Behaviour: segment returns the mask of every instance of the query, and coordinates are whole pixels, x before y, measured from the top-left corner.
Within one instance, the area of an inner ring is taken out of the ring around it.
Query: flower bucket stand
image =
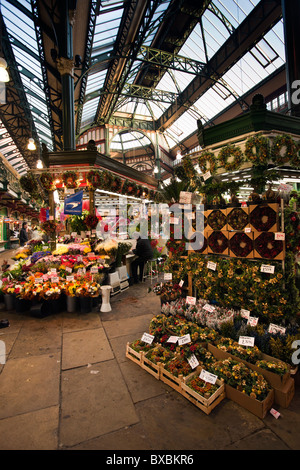
[[[101,286],[102,298],[102,302],[100,310],[102,312],[108,312],[112,310],[111,308],[110,301],[110,293],[112,289],[112,286],[108,285],[104,286]]]

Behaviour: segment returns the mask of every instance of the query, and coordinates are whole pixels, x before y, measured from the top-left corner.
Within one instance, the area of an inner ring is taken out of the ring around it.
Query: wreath
[[[265,164],[270,158],[271,150],[269,141],[266,137],[262,136],[253,136],[246,141],[244,154],[247,160],[248,160],[255,164]],[[254,152],[254,148],[257,150]]]
[[[37,183],[34,177],[30,172],[29,174],[21,176],[19,181],[22,189],[27,192],[31,195],[35,194],[38,189]]]
[[[222,166],[228,171],[235,171],[239,169],[244,160],[244,158],[242,150],[234,145],[230,144],[224,147],[223,147],[219,153],[218,158],[221,165]],[[231,157],[233,157],[233,161],[229,163],[228,160]]]
[[[78,187],[78,173],[70,170],[71,171],[65,171],[62,176],[62,179],[65,187],[69,189],[73,189]]]
[[[132,196],[136,195],[137,190],[137,186],[135,182],[129,181],[131,180],[126,179],[123,184],[122,189],[122,194],[126,194]]]
[[[274,138],[271,156],[274,163],[281,165],[290,161],[291,162],[299,166],[299,157],[298,153],[299,151],[298,146],[291,136],[287,135],[281,135]],[[281,152],[284,147],[285,150],[283,154]]]
[[[257,206],[250,214],[249,218],[251,224],[257,231],[262,232],[266,232],[270,230],[277,222],[277,214],[275,210],[269,206]]]
[[[178,258],[174,257],[175,258],[168,258],[165,263],[163,268],[164,272],[168,273],[172,273],[172,281],[174,281],[178,282],[182,279],[187,275],[187,269],[186,260],[184,259],[182,260]]]
[[[215,231],[211,233],[211,234],[208,238],[208,245],[211,249],[213,253],[221,254],[222,253],[228,248],[228,240],[224,233],[220,231]]]
[[[110,190],[111,188],[112,183],[113,179],[113,176],[109,171],[105,170],[103,172],[102,170],[101,178],[102,182],[101,187],[105,190]]]
[[[167,247],[168,251],[179,256],[182,255],[186,252],[186,244],[185,240],[183,240],[169,239],[166,244],[166,249]]]
[[[272,259],[276,258],[283,250],[284,246],[283,241],[279,240],[275,240],[275,236],[273,232],[265,232],[260,234],[254,242],[254,248],[263,258]]]
[[[235,233],[231,239],[230,239],[229,244],[230,250],[238,257],[246,258],[253,250],[253,242],[247,234],[241,232],[239,233]]]
[[[249,217],[248,215],[243,209],[239,208],[234,208],[227,216],[227,224],[234,230],[242,230],[245,228],[249,221]]]
[[[54,176],[47,172],[43,172],[40,176],[40,180],[42,185],[44,189],[48,191],[55,190]]]
[[[121,192],[122,186],[122,179],[120,177],[116,176],[112,178],[111,188],[112,192]]]
[[[100,171],[96,170],[91,170],[87,173],[86,178],[87,184],[90,189],[100,189],[102,186],[102,176]]]
[[[215,174],[217,169],[217,161],[214,154],[211,152],[204,152],[199,156],[198,161],[199,167],[202,172],[205,173],[208,171],[210,171],[211,174]],[[209,169],[207,167],[207,162],[209,162]]]
[[[226,219],[227,221],[225,214],[219,210],[214,210],[208,215],[207,220],[208,223],[210,227],[214,230],[221,230],[226,224]]]

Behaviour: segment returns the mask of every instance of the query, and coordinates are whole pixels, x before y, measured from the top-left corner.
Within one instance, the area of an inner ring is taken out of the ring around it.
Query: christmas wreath
[[[219,210],[214,210],[208,215],[207,220],[209,226],[214,230],[221,230],[226,224],[227,219],[224,213]]]
[[[55,190],[56,187],[54,181],[54,176],[51,174],[47,172],[43,172],[40,176],[40,180],[42,185],[44,189],[48,191]]]
[[[220,231],[215,231],[211,233],[211,234],[208,238],[208,245],[214,254],[215,253],[219,254],[224,253],[224,252],[228,247],[228,240],[224,233]]]
[[[131,196],[135,196],[137,191],[137,187],[136,183],[133,182],[127,179],[126,179],[123,184],[122,189],[122,194],[125,194]]]
[[[273,259],[277,257],[283,250],[284,246],[283,241],[279,240],[275,240],[275,234],[271,232],[265,232],[260,234],[254,242],[254,248],[259,254],[262,258]]]
[[[267,137],[261,136],[253,136],[246,141],[244,154],[246,159],[257,165],[259,164],[263,164],[267,163],[270,158],[271,150],[269,141]],[[255,148],[255,153],[254,151]]]
[[[249,217],[247,213],[241,208],[236,208],[232,210],[231,210],[229,214],[227,214],[227,224],[234,230],[242,230],[245,228],[249,221]]]
[[[240,233],[235,233],[229,242],[229,246],[232,252],[238,257],[244,258],[248,256],[253,250],[253,242],[248,235],[242,232],[238,232]]]
[[[103,170],[101,175],[102,185],[101,184],[102,189],[106,190],[110,190],[111,189],[111,185],[113,180],[113,174],[106,170]]]
[[[91,170],[87,173],[86,178],[87,184],[90,189],[100,189],[102,186],[102,176],[100,171],[96,170]]]
[[[221,165],[225,170],[230,171],[235,171],[239,169],[244,160],[244,158],[242,150],[234,145],[229,144],[222,148],[218,155],[218,159]],[[229,157],[233,157],[233,161],[232,162],[228,162]]]
[[[262,232],[266,232],[270,230],[277,222],[277,214],[275,210],[269,206],[257,206],[250,214],[249,219],[250,223],[257,231]]]
[[[291,136],[287,135],[281,135],[275,137],[273,143],[271,156],[274,163],[281,165],[290,161],[294,164],[299,165],[299,154],[298,156],[299,151],[298,146]],[[282,154],[282,149],[285,149],[283,153]]]
[[[112,180],[111,187],[111,191],[114,192],[121,192],[122,188],[122,179],[120,177],[116,176],[114,176]]]
[[[172,273],[172,281],[179,282],[180,282],[180,280],[184,279],[187,274],[187,269],[186,260],[175,257],[171,258],[168,258],[164,264],[163,270],[167,273]]]
[[[74,189],[78,187],[78,173],[74,171],[68,170],[70,171],[65,171],[62,176],[62,179],[65,187],[69,189]]]
[[[32,195],[36,193],[38,189],[37,183],[34,177],[31,173],[30,173],[20,177],[20,180],[19,180],[21,188],[25,191]]]
[[[215,174],[217,169],[217,162],[215,156],[212,152],[204,152],[199,156],[198,161],[199,167],[202,172],[205,173],[209,170],[211,174]],[[209,168],[207,168],[207,162],[209,162]]]
[[[185,240],[183,240],[169,239],[166,244],[166,247],[170,253],[175,254],[179,256],[182,256],[186,251],[186,244]]]

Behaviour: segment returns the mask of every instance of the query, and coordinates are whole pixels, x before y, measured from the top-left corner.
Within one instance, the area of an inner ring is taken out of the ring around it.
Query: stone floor
[[[299,376],[296,376],[296,393],[288,409],[274,408],[282,414],[278,420],[269,414],[262,420],[230,400],[224,399],[208,416],[167,385],[156,379],[125,356],[126,344],[140,337],[148,328],[150,319],[160,312],[160,299],[147,289],[151,283],[147,282],[130,288],[111,298],[112,312],[103,313],[96,309],[91,313],[83,315],[67,313],[52,315],[42,319],[7,311],[0,304],[0,319],[8,318],[11,326],[0,330],[0,340],[5,342],[7,357],[6,363],[0,366],[0,450],[130,450],[174,450],[300,450]]]

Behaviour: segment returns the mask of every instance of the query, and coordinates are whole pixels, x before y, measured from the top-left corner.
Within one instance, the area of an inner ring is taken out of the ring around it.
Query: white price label
[[[199,362],[195,355],[194,354],[187,359],[189,364],[190,365],[192,369],[194,369],[199,366]]]
[[[92,275],[93,274],[97,274],[98,272],[98,268],[96,267],[91,267],[90,271]]]
[[[245,233],[251,233],[251,227],[246,227],[245,229]]]
[[[164,273],[164,280],[172,280],[172,273]]]
[[[86,235],[91,235],[91,231],[86,231]]]
[[[215,311],[215,307],[211,306],[213,305],[205,304],[203,307],[203,309],[211,313]]]
[[[188,334],[178,338],[178,343],[179,345],[183,345],[191,342],[190,334]]]
[[[254,327],[255,326],[258,324],[258,319],[257,317],[253,317],[249,316],[248,319],[248,320],[247,324]]]
[[[88,257],[94,257],[95,255],[95,253],[93,252],[89,252],[88,255]]]
[[[141,339],[141,341],[146,342],[144,343],[152,344],[153,340],[154,340],[154,336],[148,333],[144,333]]]
[[[268,330],[269,333],[273,333],[277,334],[275,333],[285,334],[286,330],[286,328],[278,326],[274,324],[270,324]]]
[[[176,343],[178,341],[179,337],[177,336],[170,336],[167,341],[169,343]]]
[[[193,193],[189,192],[181,191],[180,194],[180,201],[179,199],[180,204],[191,204],[192,202]]]
[[[275,271],[275,266],[269,265],[262,265],[261,268],[261,272],[273,274]]]
[[[192,305],[196,305],[196,299],[195,297],[187,296],[186,299],[186,304]]]
[[[217,376],[202,369],[199,377],[206,382],[213,384],[215,384],[218,377]]]
[[[178,224],[179,222],[179,218],[170,217],[170,223],[173,224]]]
[[[241,316],[244,318],[248,319],[250,316],[250,312],[249,310],[241,309],[240,312]]]
[[[212,172],[208,171],[204,174],[203,175],[204,181],[205,181],[211,177],[211,173]]]
[[[179,286],[182,287],[184,283],[184,280],[182,280],[179,282]]]
[[[72,275],[68,276],[66,276],[66,280],[69,282],[75,281],[74,280],[74,276]]]
[[[51,280],[51,282],[56,283],[60,282],[59,281],[59,277],[52,277]]]
[[[283,240],[284,242],[285,238],[285,233],[283,232],[279,232],[275,233],[275,240]]]
[[[280,417],[280,413],[273,408],[270,409],[270,414],[277,419]]]
[[[253,337],[240,336],[239,339],[238,344],[242,345],[243,346],[248,346],[252,347],[254,346],[254,342],[255,338]]]
[[[38,284],[43,283],[44,282],[43,278],[35,278],[35,283]]]
[[[66,271],[69,273],[72,273],[72,268],[68,267],[66,267]]]
[[[72,232],[71,235],[73,237],[77,237],[77,232]]]
[[[209,261],[207,264],[207,268],[211,270],[215,271],[217,267],[217,263],[216,263]]]
[[[57,272],[56,268],[51,268],[50,271],[52,273],[56,273]]]

